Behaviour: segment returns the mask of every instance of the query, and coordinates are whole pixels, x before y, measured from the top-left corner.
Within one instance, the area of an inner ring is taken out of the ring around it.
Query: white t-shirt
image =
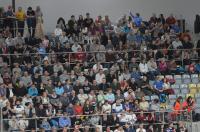
[[[15,110],[17,118],[18,117],[22,117],[22,115],[25,111],[24,107],[21,105],[17,106],[14,106],[14,110]]]
[[[117,106],[115,102],[112,106],[112,109],[116,111],[114,112],[120,112],[124,109],[123,108],[122,104],[121,104]]]
[[[97,83],[98,84],[102,83],[103,78],[105,78],[105,74],[101,74],[100,76],[100,73],[97,73],[95,77],[95,79]]]
[[[58,28],[57,27],[54,31],[55,36],[61,36],[62,34],[62,29]]]
[[[141,63],[140,62],[139,67],[140,72],[145,73],[149,72],[148,71],[148,67],[146,63],[145,64]]]
[[[105,103],[102,107],[102,109],[103,113],[107,113],[107,114],[111,113],[111,105],[109,104],[105,105]]]
[[[137,130],[136,128],[136,132],[146,132],[146,130],[144,129],[141,130],[139,127]]]

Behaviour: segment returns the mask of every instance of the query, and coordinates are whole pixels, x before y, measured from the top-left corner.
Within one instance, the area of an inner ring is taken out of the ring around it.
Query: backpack
[[[166,103],[166,94],[163,94],[163,93],[159,95],[160,104],[161,103]]]

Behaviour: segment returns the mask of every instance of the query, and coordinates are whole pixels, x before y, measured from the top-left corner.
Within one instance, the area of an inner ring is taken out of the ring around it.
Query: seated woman
[[[168,73],[168,67],[166,61],[163,59],[162,58],[158,65],[159,70],[162,75],[164,75]]]
[[[193,62],[189,65],[188,66],[188,71],[190,74],[194,74],[196,72],[196,68],[195,64],[196,66],[195,62]]]
[[[182,98],[183,97],[179,96],[174,103],[173,107],[173,111],[174,111],[172,114],[172,118],[173,120],[178,119],[180,118],[182,111]]]
[[[163,94],[170,95],[168,94],[173,94],[174,92],[170,87],[170,85],[168,81],[166,80],[168,79],[163,79],[162,81],[161,77],[158,77],[157,75],[156,81],[154,83],[154,90],[158,95]]]
[[[169,71],[176,74],[184,73],[185,71],[183,68],[183,66],[182,68],[179,64],[178,66],[176,62],[173,58],[168,64]]]

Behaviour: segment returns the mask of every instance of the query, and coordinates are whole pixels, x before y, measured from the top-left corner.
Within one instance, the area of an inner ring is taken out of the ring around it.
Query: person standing
[[[18,31],[21,35],[22,37],[24,33],[24,28],[26,15],[21,6],[20,8],[19,6],[18,10],[15,15],[17,20]]]
[[[8,9],[5,13],[5,18],[6,16],[5,22],[6,23],[4,23],[6,28],[9,27],[10,31],[11,32],[13,37],[14,37],[14,33],[15,23],[14,24],[15,20],[12,6],[8,6]]]
[[[27,12],[27,21],[28,29],[30,36],[30,37],[34,37],[35,35],[36,21],[35,11],[31,9],[33,8],[32,7],[28,7]]]
[[[44,38],[44,34],[43,21],[43,17],[42,19],[43,15],[43,14],[39,5],[38,7],[37,5],[35,13],[36,19],[36,26],[35,37],[38,38],[43,39]]]

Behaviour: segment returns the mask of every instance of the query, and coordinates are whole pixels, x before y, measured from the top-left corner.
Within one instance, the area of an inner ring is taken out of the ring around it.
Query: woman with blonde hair
[[[43,18],[43,13],[40,8],[40,6],[37,6],[36,9],[35,13],[36,17],[36,26],[35,37],[38,38],[43,39],[44,37],[44,31],[43,24],[43,20],[42,16]]]

